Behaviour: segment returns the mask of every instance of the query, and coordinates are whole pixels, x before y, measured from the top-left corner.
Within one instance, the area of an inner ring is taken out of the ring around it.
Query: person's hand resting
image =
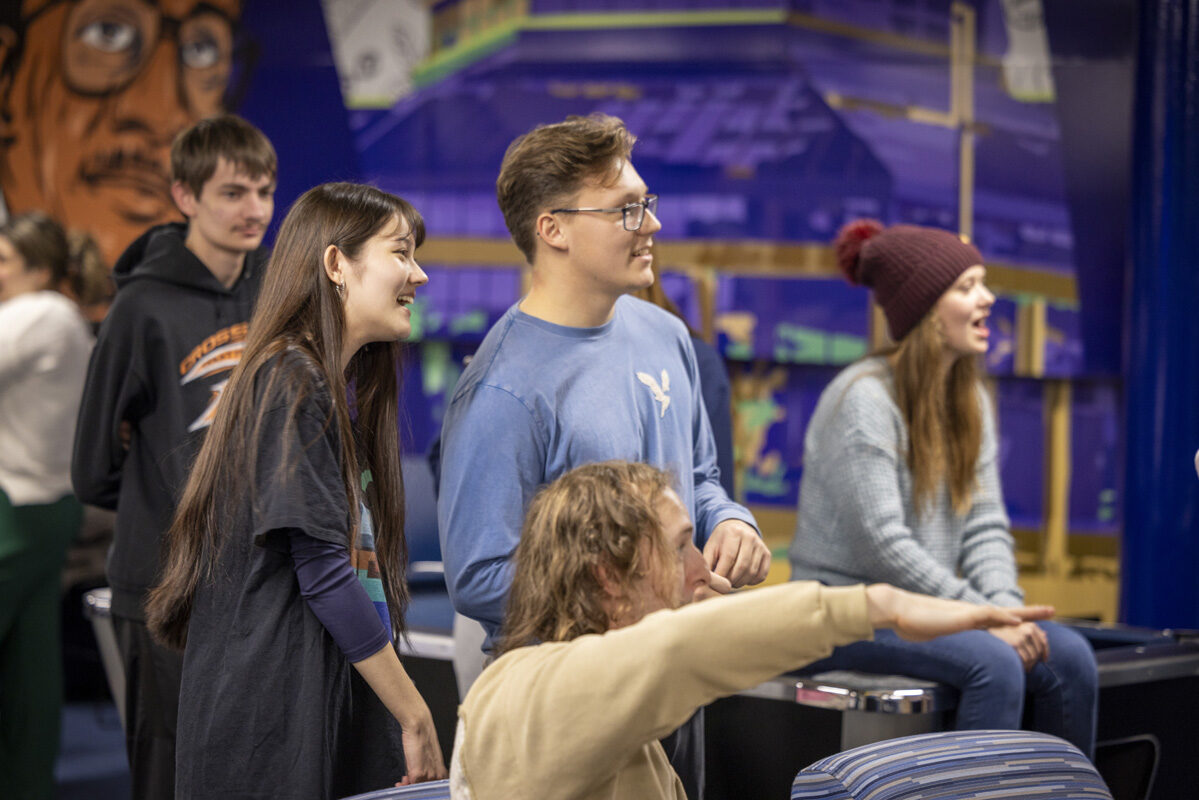
[[[446,778],[448,775],[432,718],[426,707],[418,719],[402,725],[402,742],[407,772],[397,786],[402,786]]]
[[[1025,671],[1031,670],[1038,662],[1047,661],[1049,654],[1049,646],[1047,636],[1041,628],[1031,622],[1027,622],[1019,625],[992,628],[988,632],[1012,646],[1017,652],[1023,664]]]
[[[974,629],[999,629],[1022,627],[1026,623],[1051,617],[1055,613],[1052,606],[1000,607],[949,600],[909,592],[887,584],[871,584],[866,590],[869,619],[873,628],[892,628],[900,637],[914,641],[924,641],[941,636]]]
[[[714,528],[703,549],[703,556],[710,570],[720,576],[727,578],[733,588],[760,583],[766,578],[771,562],[771,554],[758,532],[750,525],[737,519],[726,519]]]

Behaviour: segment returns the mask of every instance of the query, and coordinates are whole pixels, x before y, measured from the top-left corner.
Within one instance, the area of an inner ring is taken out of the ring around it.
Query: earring
[[[335,284],[335,288],[338,294],[340,299],[344,301],[345,297],[345,286],[344,282]]]

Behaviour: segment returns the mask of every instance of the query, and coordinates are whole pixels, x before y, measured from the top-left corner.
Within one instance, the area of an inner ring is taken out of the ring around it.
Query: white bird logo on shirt
[[[670,398],[668,394],[670,390],[670,385],[668,373],[663,369],[661,373],[661,385],[650,375],[644,372],[637,372],[636,376],[640,382],[649,387],[655,401],[661,404],[660,413],[660,417],[664,417],[666,411],[670,404]]]

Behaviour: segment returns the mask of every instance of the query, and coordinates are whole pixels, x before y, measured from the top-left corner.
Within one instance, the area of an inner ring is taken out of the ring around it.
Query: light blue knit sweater
[[[882,357],[861,360],[840,373],[822,394],[806,433],[797,530],[790,551],[793,580],[812,579],[835,585],[863,582],[887,582],[912,591],[974,602],[1018,606],[1024,597],[1018,586],[1009,523],[1002,500],[998,474],[996,433],[990,401],[980,386],[984,425],[980,456],[976,468],[977,484],[968,513],[955,515],[943,484],[930,507],[918,515],[913,504],[911,474],[905,462],[909,435],[895,399],[891,369]]]

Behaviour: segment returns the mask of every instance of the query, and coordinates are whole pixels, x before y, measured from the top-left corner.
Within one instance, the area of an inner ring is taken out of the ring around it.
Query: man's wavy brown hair
[[[498,203],[514,242],[531,265],[534,258],[536,242],[535,222],[541,213],[557,206],[568,205],[587,180],[613,181],[617,176],[620,161],[629,157],[635,138],[618,118],[600,112],[585,116],[571,116],[561,123],[540,126],[514,140],[505,153],[496,185]]]
[[[603,601],[609,596],[600,580],[600,571],[620,589],[616,603],[629,603],[636,584],[650,575],[661,577],[668,573],[662,530],[655,503],[673,481],[667,473],[646,464],[610,461],[582,466],[562,476],[540,492],[531,503],[515,555],[515,574],[508,600],[504,628],[497,654],[540,642],[567,641],[588,633],[603,633],[611,627],[611,609]],[[666,597],[666,586],[655,586],[655,590]]]

